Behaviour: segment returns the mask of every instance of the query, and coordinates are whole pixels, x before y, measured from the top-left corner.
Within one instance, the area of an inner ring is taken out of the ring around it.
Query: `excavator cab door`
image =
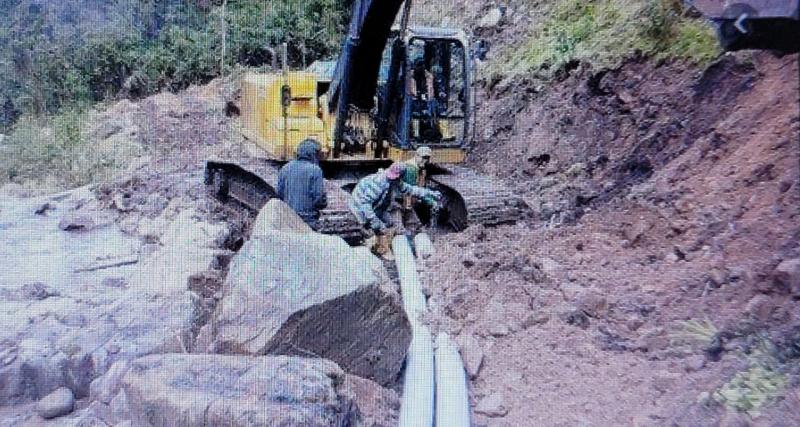
[[[471,106],[469,93],[471,68],[469,64],[467,48],[462,41],[456,38],[434,37],[411,37],[406,48],[406,59],[401,82],[404,96],[399,122],[396,130],[402,145],[414,147],[421,145],[443,148],[460,148],[465,145],[469,129]]]

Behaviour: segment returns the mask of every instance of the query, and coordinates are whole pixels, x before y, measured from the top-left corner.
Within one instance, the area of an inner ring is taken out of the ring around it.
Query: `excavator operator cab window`
[[[416,144],[441,145],[459,145],[463,139],[465,119],[467,115],[465,98],[466,90],[466,66],[463,46],[457,39],[413,38],[408,45],[406,75],[406,88],[409,117],[408,138]]]

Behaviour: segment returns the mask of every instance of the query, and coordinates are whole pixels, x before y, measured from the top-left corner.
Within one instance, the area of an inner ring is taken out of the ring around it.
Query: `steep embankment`
[[[535,215],[527,224],[486,229],[478,226],[458,235],[440,236],[425,279],[432,291],[430,323],[456,335],[471,377],[471,399],[477,422],[492,425],[703,425],[723,424],[792,425],[799,421],[798,356],[800,313],[797,309],[800,199],[800,121],[798,56],[777,57],[768,53],[745,52],[721,57],[708,67],[686,59],[656,59],[657,55],[633,55],[608,68],[584,61],[566,61],[549,82],[533,70],[496,79],[485,73],[478,92],[478,140],[468,160],[474,168],[502,178],[532,205]],[[493,52],[509,51],[525,41],[524,33],[536,34],[537,19],[518,18],[518,9],[490,29],[477,29],[490,41]],[[497,70],[499,54],[482,65],[484,70]],[[529,22],[531,30],[515,31],[515,22]],[[465,18],[474,29],[482,15]]]

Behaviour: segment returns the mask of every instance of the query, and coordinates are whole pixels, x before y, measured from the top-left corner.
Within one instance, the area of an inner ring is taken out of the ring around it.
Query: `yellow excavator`
[[[347,207],[348,193],[358,178],[396,161],[409,160],[420,145],[432,149],[432,161],[436,166],[429,176],[429,185],[444,194],[442,212],[433,220],[427,212],[419,212],[424,221],[435,221],[459,230],[476,223],[491,225],[517,221],[529,212],[529,207],[499,181],[462,166],[474,132],[473,56],[468,35],[461,29],[409,27],[410,0],[355,0],[348,34],[337,62],[315,62],[305,70],[288,70],[285,44],[281,70],[270,73],[248,73],[241,80],[240,126],[243,135],[257,147],[257,155],[239,159],[215,159],[206,162],[205,181],[219,199],[233,198],[256,211],[275,195],[274,186],[281,163],[293,159],[298,144],[307,138],[314,138],[321,146],[320,164],[325,174],[329,206],[321,212],[320,232],[336,234],[351,242],[359,241],[362,232]],[[392,26],[402,9],[399,26]]]

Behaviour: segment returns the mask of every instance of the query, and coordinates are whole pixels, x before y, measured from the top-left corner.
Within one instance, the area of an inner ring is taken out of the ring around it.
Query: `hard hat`
[[[420,146],[422,147],[417,148],[416,153],[417,156],[422,157],[428,157],[428,158],[432,156],[432,151],[429,147],[425,146]]]
[[[385,172],[386,176],[391,180],[399,179],[405,170],[404,164],[395,162]]]

